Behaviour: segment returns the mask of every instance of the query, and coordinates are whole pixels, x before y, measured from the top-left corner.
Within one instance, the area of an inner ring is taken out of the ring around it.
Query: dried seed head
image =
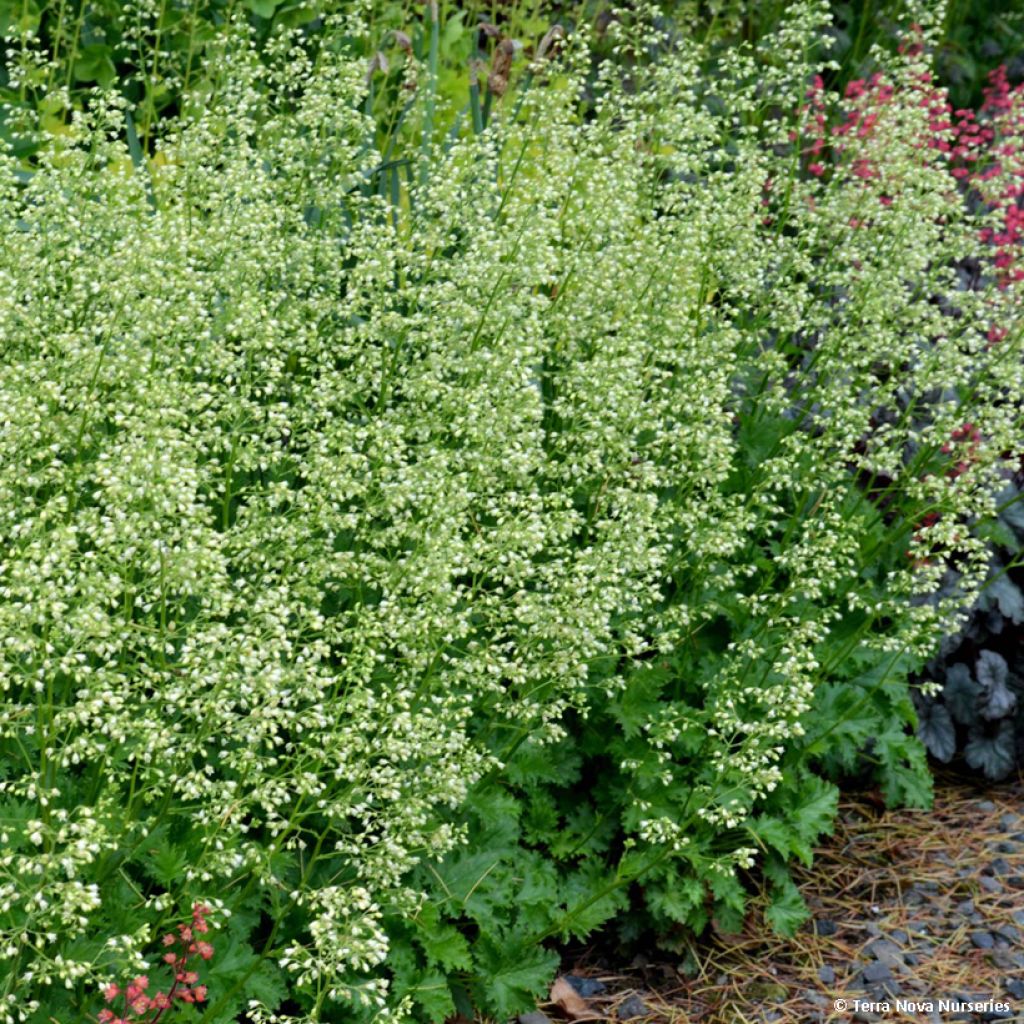
[[[500,98],[505,94],[508,86],[512,62],[518,48],[515,42],[508,38],[504,38],[498,45],[494,54],[488,79],[488,87],[493,94]]]

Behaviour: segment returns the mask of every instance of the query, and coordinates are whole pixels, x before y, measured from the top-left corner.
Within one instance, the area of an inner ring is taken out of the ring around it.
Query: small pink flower
[[[121,994],[121,990],[117,984],[112,983],[103,988],[103,996],[108,1003],[111,1002]]]
[[[197,944],[198,948],[198,952],[202,959],[207,960],[211,959],[214,954],[214,948],[211,944],[204,942],[200,942]]]

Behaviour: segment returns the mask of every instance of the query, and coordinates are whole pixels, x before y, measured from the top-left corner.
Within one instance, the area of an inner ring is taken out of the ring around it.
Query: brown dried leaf
[[[369,62],[366,77],[366,83],[368,86],[376,70],[380,71],[386,75],[389,69],[389,63],[385,54],[381,51],[377,51]]]
[[[572,1020],[595,1020],[600,1018],[564,977],[558,977],[552,986],[550,993],[550,1001],[556,1005]]]
[[[498,97],[502,97],[507,89],[509,76],[511,69],[512,61],[516,51],[515,43],[510,39],[506,38],[499,43],[494,52],[490,73],[488,77],[488,87],[492,93]]]
[[[562,41],[565,37],[564,29],[559,25],[553,25],[544,36],[538,46],[534,56],[534,61],[540,61],[544,59],[553,45]]]

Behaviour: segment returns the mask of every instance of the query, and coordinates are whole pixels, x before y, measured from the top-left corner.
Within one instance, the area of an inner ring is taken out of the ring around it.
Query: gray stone
[[[891,968],[886,964],[880,961],[876,961],[866,965],[862,972],[862,976],[864,980],[870,983],[875,983],[888,981],[892,980]]]
[[[895,929],[889,934],[892,940],[901,944],[907,943],[909,937],[906,931],[899,929]]]
[[[1024,953],[1005,948],[996,948],[991,955],[992,962],[999,968],[1008,972],[1020,972],[1024,976]]]
[[[986,875],[979,876],[979,882],[982,888],[991,893],[995,894],[999,894],[1004,891],[1003,886],[998,880],[993,877]]]
[[[551,1019],[541,1011],[532,1011],[531,1012],[522,1014],[517,1017],[518,1024],[552,1024]]]
[[[996,805],[991,801],[986,800],[978,802],[977,807],[980,811],[988,813],[994,812],[996,809]]]
[[[871,942],[866,948],[866,952],[879,962],[883,963],[891,969],[904,967],[903,954],[898,945],[890,940],[883,938]]]
[[[866,990],[868,993],[871,1001],[880,1002],[902,994],[902,986],[896,981],[892,979],[888,981],[875,984],[868,986]]]
[[[818,969],[817,974],[818,977],[821,982],[827,985],[831,985],[835,983],[836,979],[836,975],[834,969],[828,965],[824,965]]]
[[[838,930],[838,926],[834,921],[827,919],[816,919],[814,922],[814,933],[820,936],[831,936],[836,934]]]
[[[1018,979],[1006,979],[1004,982],[1004,987],[1007,993],[1016,999],[1024,1000],[1024,980]]]
[[[966,917],[969,917],[975,913],[975,905],[973,899],[967,899],[957,905],[955,909],[956,913]]]
[[[641,998],[635,994],[628,997],[624,1002],[619,1005],[616,1012],[619,1020],[626,1020],[646,1016],[650,1012]]]
[[[1002,828],[1008,832],[1017,826],[1019,820],[1019,816],[1013,813],[1006,813],[1001,816],[1000,821]]]
[[[1002,857],[997,858],[989,865],[987,870],[993,875],[1008,875],[1011,871],[1011,867],[1008,861]]]
[[[976,947],[982,949],[991,949],[994,945],[994,937],[988,932],[982,930],[977,932],[972,932],[970,936],[971,943]]]
[[[582,977],[570,974],[567,974],[565,979],[581,997],[586,998],[606,992],[606,985],[602,982],[596,979]]]

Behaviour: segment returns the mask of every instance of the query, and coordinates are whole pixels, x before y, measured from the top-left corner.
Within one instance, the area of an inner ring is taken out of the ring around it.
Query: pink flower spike
[[[198,952],[202,959],[207,960],[211,959],[214,954],[214,947],[210,944],[205,942],[201,942],[197,944],[198,946]]]
[[[823,175],[825,170],[824,166],[819,163],[813,163],[808,166],[808,171],[812,174],[819,177]]]
[[[117,984],[112,983],[103,988],[103,994],[104,998],[108,1003],[111,1002],[121,994],[121,990]]]

